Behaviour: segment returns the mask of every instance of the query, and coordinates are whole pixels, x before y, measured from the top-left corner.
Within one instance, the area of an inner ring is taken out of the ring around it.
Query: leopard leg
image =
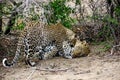
[[[42,60],[44,56],[45,51],[44,53],[44,47],[40,46],[38,47],[37,48],[39,53],[38,57],[39,55],[38,59],[39,57],[39,60]]]
[[[64,57],[64,58],[71,59],[72,59],[72,51],[73,49],[68,41],[64,41],[63,44]]]
[[[26,55],[26,61],[25,59],[26,64],[27,64],[33,67],[36,65],[36,62],[32,60],[33,58],[32,59],[33,55],[33,52],[32,55],[29,48],[28,53],[30,53]]]
[[[32,48],[32,45],[30,45],[28,39],[25,38],[24,41],[25,47],[24,45],[25,48],[24,49],[26,54],[25,59],[25,63],[33,67],[34,66],[37,64],[33,61],[31,61],[31,60],[33,56],[34,52]]]
[[[71,44],[67,41],[63,41],[62,43],[60,42],[56,42],[56,46],[58,50],[58,55],[68,59],[71,59],[72,57],[72,49]]]
[[[56,46],[52,44],[51,44],[47,46],[46,46],[44,50],[45,52],[43,56],[43,58],[44,60],[53,58],[57,53],[58,51]]]
[[[56,46],[58,51],[57,55],[63,57],[64,56],[64,52],[63,47],[61,41],[55,41],[55,46]]]
[[[40,48],[39,49],[40,58],[45,60],[48,59],[53,58],[56,54],[58,51],[56,45],[55,47],[55,43],[56,42],[52,41],[50,43],[45,46],[44,46]]]

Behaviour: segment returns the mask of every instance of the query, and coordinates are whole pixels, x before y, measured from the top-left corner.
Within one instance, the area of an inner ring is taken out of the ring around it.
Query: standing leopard
[[[16,52],[14,57],[11,63],[8,63],[8,62],[7,58],[4,58],[3,61],[3,66],[7,67],[11,67],[12,66],[16,63],[17,63],[18,60],[20,55],[22,54],[21,51],[24,47],[25,59],[25,61],[28,65],[33,66],[35,66],[36,63],[33,61],[32,60],[33,56],[37,54],[38,58],[40,59],[44,59],[45,57],[45,55],[44,54],[52,52],[50,51],[57,52],[52,49],[59,50],[57,51],[59,55],[64,57],[67,58],[72,58],[71,54],[72,50],[71,41],[68,39],[65,28],[60,24],[59,23],[54,25],[49,26],[45,26],[41,23],[40,22],[36,22],[32,21],[34,22],[29,22],[21,33],[19,39],[17,46]],[[53,47],[48,47],[51,46]]]

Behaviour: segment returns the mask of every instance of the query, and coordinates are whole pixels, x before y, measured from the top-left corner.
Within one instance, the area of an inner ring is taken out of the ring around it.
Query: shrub
[[[54,0],[50,2],[49,3],[49,4],[44,6],[47,11],[51,11],[48,13],[46,11],[45,15],[47,19],[48,24],[53,23],[54,24],[58,22],[62,23],[65,27],[70,28],[74,22],[74,21],[75,20],[68,16],[73,12],[71,11],[73,11],[70,7],[65,5],[66,0]]]

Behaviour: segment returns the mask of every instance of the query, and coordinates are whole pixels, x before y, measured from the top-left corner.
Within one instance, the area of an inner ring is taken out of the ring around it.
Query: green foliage
[[[110,39],[111,35],[111,31],[109,26],[105,25],[107,26],[104,25],[99,31],[97,35],[97,37],[98,39],[103,41],[104,40]]]
[[[30,15],[29,13],[30,19],[34,21],[35,19],[35,21],[38,20],[39,20],[40,16],[40,15],[36,13],[34,9],[35,9],[33,5],[30,9]]]
[[[10,14],[11,10],[12,12],[13,6],[9,4],[9,5],[5,3],[1,3],[0,6],[0,10],[2,7],[2,14],[0,14],[1,15]]]
[[[107,15],[103,18],[103,22],[111,23],[115,25],[118,25],[119,24],[116,18],[113,18],[109,16],[111,15]]]
[[[65,5],[66,0],[54,0],[47,5],[45,7],[46,10],[51,10],[51,12],[47,14],[48,13],[45,13],[47,20],[49,24],[52,23],[54,24],[58,22],[61,22],[65,27],[70,28],[74,22],[74,20],[68,16],[70,15],[70,14],[73,10],[69,7]]]
[[[39,15],[37,14],[33,14],[35,15],[32,15],[31,19],[34,21],[39,20]]]
[[[5,3],[0,3],[0,16],[1,18],[4,14],[4,11]]]
[[[95,20],[100,20],[100,16],[96,15],[91,15],[93,16],[87,16],[88,20],[92,20],[97,21]]]
[[[12,6],[10,4],[8,8],[8,6],[4,6],[3,9],[4,14],[9,14],[11,12],[12,8]]]
[[[120,16],[120,6],[118,6],[115,8],[115,12],[117,16]]]
[[[101,52],[104,52],[107,51],[111,49],[112,45],[111,45],[112,44],[112,41],[104,41],[102,42],[100,41],[99,42],[97,41],[97,42],[94,42],[92,43],[93,45],[98,45],[102,47],[98,49],[100,50]],[[111,44],[110,44],[111,43]]]
[[[80,5],[81,4],[81,0],[76,0],[76,5]]]
[[[103,17],[102,22],[103,20],[103,25],[99,30],[97,36],[98,39],[104,41],[108,39],[112,39],[112,34],[110,26],[113,26],[112,27],[114,30],[117,29],[117,26],[115,26],[119,24],[116,18],[111,18],[110,15],[107,15]],[[97,16],[97,18],[98,18],[98,17]],[[95,17],[95,19],[96,19],[96,18]],[[113,25],[111,25],[111,24],[112,24]]]
[[[111,49],[112,45],[106,42],[102,44],[104,45],[103,50],[103,51],[107,51]]]
[[[23,30],[25,26],[25,23],[23,21],[22,23],[15,25],[17,26],[12,27],[13,30]]]

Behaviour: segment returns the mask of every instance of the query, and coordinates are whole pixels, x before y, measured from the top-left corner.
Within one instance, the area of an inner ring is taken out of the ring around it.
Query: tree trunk
[[[0,0],[0,35],[2,32],[2,0]]]
[[[16,15],[17,17],[18,13],[17,11],[13,11],[13,12],[10,17],[10,20],[8,21],[7,28],[4,34],[9,34],[11,29],[15,23]]]
[[[12,28],[15,23],[16,17],[18,16],[18,12],[16,11],[17,7],[19,7],[22,3],[23,2],[17,3],[13,0],[9,0],[16,6],[14,9],[11,15],[7,25],[7,28],[4,34],[9,34]]]

